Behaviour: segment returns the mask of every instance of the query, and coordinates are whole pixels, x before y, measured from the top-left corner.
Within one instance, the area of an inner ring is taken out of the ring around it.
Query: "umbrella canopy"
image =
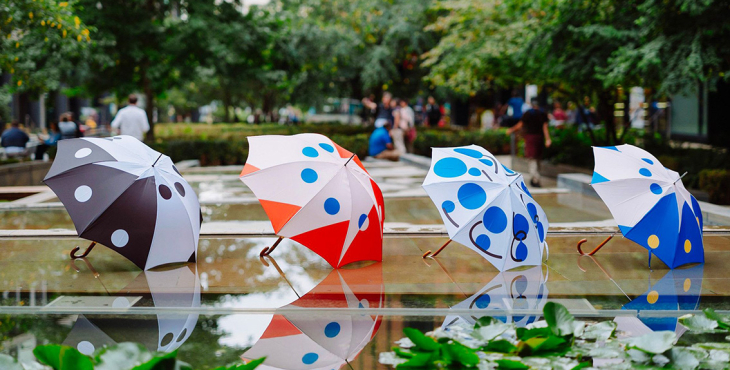
[[[180,347],[191,335],[197,323],[198,313],[160,313],[152,316],[137,316],[128,319],[117,316],[93,315],[79,315],[73,327],[62,344],[77,348],[82,354],[91,355],[96,349],[122,342],[133,342],[142,343],[151,351],[159,351],[170,352]],[[191,265],[165,271],[147,271],[142,273],[129,285],[115,294],[116,298],[111,305],[113,308],[122,309],[138,304],[148,307],[150,302],[145,298],[151,295],[151,307],[172,308],[197,308],[201,305],[200,284],[196,266]]]
[[[702,235],[703,220],[699,204],[696,200],[684,187],[678,173],[666,168],[652,155],[644,150],[631,145],[625,145],[606,147],[594,147],[595,166],[591,185],[605,203],[611,212],[624,236],[649,250],[671,268],[689,263],[704,262],[704,253]]]
[[[651,317],[651,315],[642,316],[642,312],[657,310],[662,311],[693,311],[698,309],[702,287],[704,263],[690,268],[676,269],[670,271],[663,277],[649,288],[645,293],[623,306],[622,309],[639,311],[639,318],[651,331],[660,331],[664,330],[675,331],[679,336],[685,331],[678,323],[678,317],[674,316]]]
[[[175,168],[170,158],[152,149],[131,136],[117,136],[112,138],[87,138],[63,140],[58,143],[58,153],[44,181],[55,193],[64,205],[73,221],[80,237],[101,243],[127,258],[141,268],[146,270],[167,263],[195,261],[202,217],[198,200],[194,191]]]
[[[311,291],[284,308],[294,311],[275,315],[258,342],[245,352],[242,357],[248,360],[267,356],[266,360],[259,368],[263,370],[281,369],[324,370],[338,369],[348,362],[352,361],[373,338],[378,331],[382,318],[378,315],[356,312],[362,309],[382,308],[384,304],[384,295],[381,262],[359,269],[341,269],[332,271],[326,278]],[[352,313],[317,314],[310,311],[295,312],[304,308],[339,308],[352,309]]]
[[[490,312],[496,311],[523,310],[533,310],[540,311],[547,301],[548,291],[546,286],[547,274],[543,275],[542,266],[536,266],[525,270],[517,271],[513,270],[500,273],[474,295],[452,307],[454,309],[467,309],[473,312],[467,315],[451,315],[447,316],[442,326],[443,330],[456,323],[464,323],[472,327],[480,317],[493,316],[506,323],[514,323],[519,327],[523,327],[535,321],[539,316],[522,315],[502,316],[496,316]]]
[[[540,206],[532,197],[524,182],[522,175],[504,166],[488,151],[476,145],[451,148],[433,148],[431,168],[424,181],[423,187],[437,207],[443,219],[450,238],[476,251],[501,271],[524,265],[541,265],[543,249],[548,247],[545,239],[548,226],[547,217]]]
[[[323,135],[315,134],[301,134],[290,136],[261,136],[249,137],[249,155],[240,178],[256,195],[269,218],[276,233],[281,236],[290,238],[309,248],[322,257],[335,268],[357,261],[370,260],[381,261],[384,213],[384,204],[381,191],[365,169],[357,156],[341,147]]]

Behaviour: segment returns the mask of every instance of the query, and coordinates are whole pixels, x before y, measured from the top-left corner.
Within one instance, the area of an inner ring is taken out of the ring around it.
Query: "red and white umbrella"
[[[382,275],[382,264],[377,263],[366,267],[352,270],[346,269],[334,270],[319,284],[311,291],[293,303],[283,308],[294,312],[275,315],[258,342],[245,352],[242,357],[247,360],[266,357],[265,362],[257,368],[262,370],[285,369],[313,370],[318,369],[327,370],[338,369],[353,360],[373,338],[378,331],[382,318],[378,315],[357,312],[364,309],[381,308],[384,303],[384,295]],[[320,307],[350,309],[339,313],[317,314],[305,309]],[[303,309],[301,313],[295,312],[299,309]]]
[[[356,155],[344,149],[325,136],[318,134],[300,134],[291,136],[259,136],[249,137],[249,156],[240,178],[256,195],[268,216],[276,233],[280,236],[290,238],[311,249],[336,268],[352,262],[366,260],[381,261],[384,213],[384,205],[381,191],[364,167]]]

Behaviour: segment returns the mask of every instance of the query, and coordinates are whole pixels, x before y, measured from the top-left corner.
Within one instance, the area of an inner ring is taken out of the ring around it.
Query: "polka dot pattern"
[[[94,353],[95,349],[95,347],[91,342],[87,341],[80,341],[77,346],[77,350],[81,353],[85,355],[90,356]]]
[[[478,247],[484,251],[486,251],[490,248],[491,244],[491,241],[489,237],[485,234],[480,234],[482,235],[477,236],[476,240],[475,240]]]
[[[476,150],[467,148],[455,148],[454,151],[461,154],[474,158],[482,158],[483,156],[484,155],[480,152]]]
[[[659,295],[659,294],[657,291],[653,290],[647,294],[647,302],[650,304],[654,304],[658,301]]]
[[[642,158],[643,161],[651,165],[655,164],[654,163],[651,159],[646,158]]]
[[[92,153],[92,150],[89,148],[81,148],[75,152],[74,156],[78,159],[84,158],[88,156]]]
[[[690,279],[688,278],[687,277],[684,281],[683,286],[683,290],[684,292],[688,292],[691,288],[692,284]]]
[[[333,338],[337,336],[340,332],[341,331],[341,327],[339,323],[335,322],[329,322],[325,327],[324,332],[325,336],[329,338]]]
[[[120,248],[124,247],[128,244],[129,240],[129,236],[127,232],[126,231],[122,229],[118,229],[113,232],[111,236],[111,241],[114,246]]]
[[[652,175],[651,171],[649,169],[645,168],[641,168],[639,171],[639,173],[643,176],[647,177],[651,177]]]
[[[437,176],[445,178],[453,178],[458,177],[464,175],[467,171],[467,167],[465,163],[461,160],[457,158],[449,157],[440,159],[433,167],[433,171]]]
[[[482,187],[476,184],[472,183],[466,183],[459,188],[457,193],[457,197],[459,202],[464,208],[472,210],[477,209],[485,204],[487,198],[486,193]]]
[[[454,202],[447,200],[442,203],[442,207],[446,213],[450,213],[454,211],[455,210],[455,206]]]
[[[684,249],[685,253],[690,253],[692,249],[692,245],[690,240],[688,239],[686,239],[684,243]]]
[[[186,194],[184,186],[179,182],[175,182],[174,185],[175,188],[178,193],[181,197],[185,197],[185,193]]]
[[[647,240],[647,242],[648,246],[652,249],[656,249],[659,246],[660,242],[660,241],[657,235],[650,235]]]
[[[661,186],[656,183],[652,183],[650,186],[650,188],[651,192],[658,195],[662,193],[662,189]]]
[[[469,169],[468,173],[473,176],[479,176],[481,175],[481,171],[478,169],[473,167]]]
[[[363,226],[368,219],[366,214],[361,214],[358,220],[358,228],[361,229],[363,228]]]
[[[491,160],[487,159],[480,159],[480,162],[488,166],[493,166],[494,164]]]
[[[335,149],[332,145],[325,143],[320,143],[319,146],[326,151],[332,153],[336,150]]]
[[[325,212],[330,215],[336,215],[340,210],[340,204],[338,200],[334,198],[329,198],[325,200],[324,205]]]
[[[302,149],[302,154],[307,157],[314,158],[318,157],[319,154],[315,148],[311,147],[306,147]]]
[[[163,184],[161,184],[158,186],[158,190],[160,195],[163,199],[167,200],[171,199],[172,195],[172,193],[169,187]]]
[[[88,186],[84,185],[77,187],[75,191],[74,192],[74,196],[77,201],[83,203],[89,200],[91,197],[93,193],[92,189]]]
[[[491,297],[487,294],[486,294],[479,296],[474,302],[474,306],[475,306],[479,309],[485,309],[489,306],[491,302]]]
[[[508,220],[506,214],[500,207],[492,206],[486,210],[483,216],[483,223],[486,229],[490,232],[496,234],[502,233],[506,229]]]
[[[315,353],[311,352],[306,354],[302,357],[302,363],[304,363],[306,365],[310,365],[314,363],[318,360],[319,356]]]
[[[318,175],[316,171],[310,168],[306,168],[302,170],[300,175],[302,180],[306,183],[311,183],[309,184],[316,182],[318,178]]]

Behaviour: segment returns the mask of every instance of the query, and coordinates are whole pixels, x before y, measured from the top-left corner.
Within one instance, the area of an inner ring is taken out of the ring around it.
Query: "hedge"
[[[700,172],[699,177],[699,184],[700,188],[708,193],[710,202],[712,203],[724,205],[730,205],[730,171],[726,170],[715,170],[705,169]]]

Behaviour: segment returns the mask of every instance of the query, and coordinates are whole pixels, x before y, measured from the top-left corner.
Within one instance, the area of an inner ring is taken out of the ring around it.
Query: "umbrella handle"
[[[279,244],[283,239],[283,237],[279,237],[275,243],[270,247],[265,247],[260,253],[260,257],[269,256]]]
[[[426,250],[428,251],[422,255],[422,258],[426,258],[430,257],[432,258],[437,256],[445,247],[449,245],[452,240],[450,239],[442,245],[435,253],[431,254],[431,252],[430,250]]]
[[[580,255],[585,255],[592,256],[606,244],[612,239],[615,234],[616,233],[614,233],[607,238],[594,249],[591,251],[587,253],[583,252],[581,247],[582,245],[583,244],[587,242],[587,239],[583,239],[578,242],[577,246],[577,250]]]
[[[80,247],[76,246],[70,253],[71,260],[72,259],[77,259],[87,257],[91,251],[95,246],[97,244],[96,242],[92,242],[81,255],[76,255],[76,254],[80,249]]]

